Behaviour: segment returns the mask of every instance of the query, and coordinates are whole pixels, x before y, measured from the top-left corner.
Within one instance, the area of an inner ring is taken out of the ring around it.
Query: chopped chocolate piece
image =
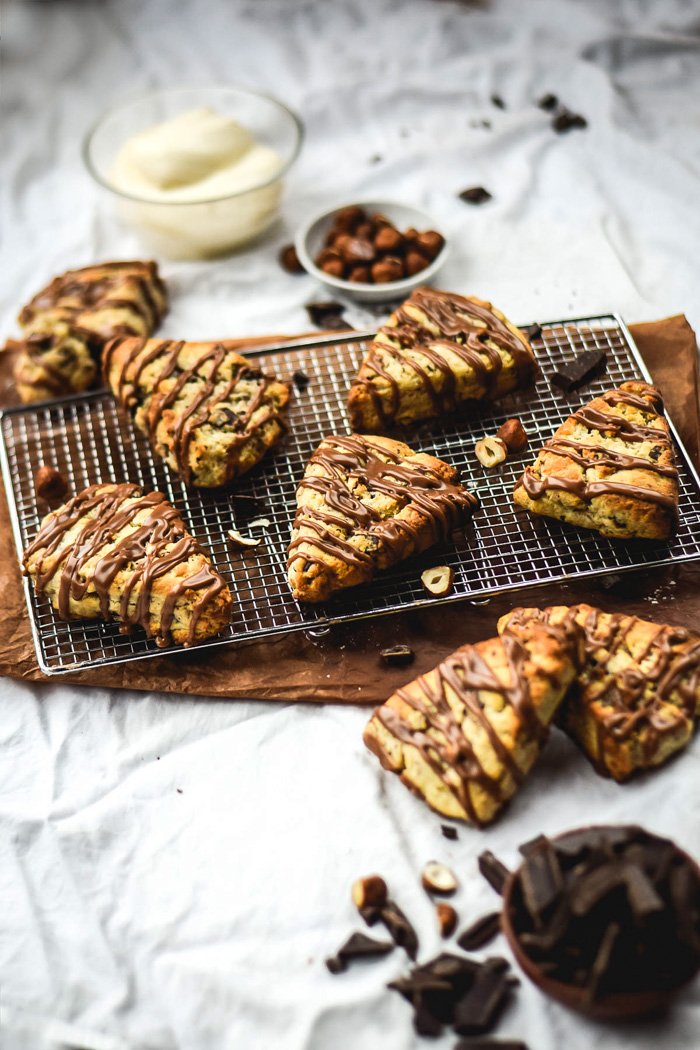
[[[393,950],[395,944],[385,941],[379,941],[360,932],[356,932],[351,935],[334,956],[326,960],[327,967],[331,973],[336,974],[344,971],[351,960],[358,958],[368,958],[382,956]]]
[[[443,1024],[430,1010],[426,1002],[420,996],[417,1006],[416,1004],[413,1022],[416,1033],[420,1035],[431,1036],[438,1036],[442,1034],[443,1028]]]
[[[559,367],[551,378],[551,384],[558,386],[564,393],[569,393],[588,382],[600,371],[604,369],[606,362],[606,353],[602,350],[587,350],[577,356],[571,361]]]
[[[454,841],[458,839],[458,833],[456,828],[450,825],[441,824],[441,830],[442,834],[446,839]]]
[[[370,157],[369,163],[374,165],[380,163],[383,159],[382,155],[378,154],[375,154]]]
[[[610,967],[611,959],[620,931],[619,924],[612,922],[605,930],[588,977],[586,991],[588,1000],[596,999],[601,984]]]
[[[478,857],[478,865],[480,873],[497,893],[501,894],[506,881],[510,874],[509,869],[498,860],[491,851],[485,851]]]
[[[500,918],[500,912],[492,912],[481,917],[460,934],[457,939],[457,944],[466,951],[474,951],[490,942],[501,931]]]
[[[378,917],[386,928],[396,945],[403,948],[412,960],[416,958],[419,944],[417,935],[415,930],[403,912],[394,901],[388,900],[386,904],[380,908]],[[374,924],[369,921],[369,925]]]
[[[580,878],[569,890],[569,903],[572,914],[581,917],[586,915],[594,909],[606,896],[625,884],[625,870],[616,861],[612,860],[600,866],[595,867]]]
[[[520,878],[525,904],[536,926],[540,927],[544,916],[557,901],[563,888],[562,874],[557,855],[549,840],[543,836],[540,842],[530,848],[521,870]]]
[[[492,199],[492,194],[482,186],[474,186],[461,191],[458,195],[461,200],[467,203],[478,205]]]
[[[412,648],[407,645],[396,645],[384,649],[380,651],[380,656],[383,662],[390,666],[405,666],[413,662],[415,658],[415,654]]]
[[[508,1039],[502,1039],[487,1037],[482,1038],[468,1038],[460,1039],[455,1045],[453,1050],[528,1050],[527,1045],[521,1041]]]
[[[505,111],[506,107],[502,97],[494,93],[491,97],[491,101],[494,106]]]
[[[533,323],[521,329],[526,335],[530,341],[539,340],[542,335],[542,327],[537,323]]]
[[[454,1027],[456,1032],[461,1035],[479,1035],[490,1031],[494,1026],[498,1016],[510,993],[510,987],[506,978],[502,960],[488,959],[480,968],[471,987],[455,1006]]]
[[[551,93],[547,93],[540,98],[537,102],[537,106],[543,110],[549,112],[556,110],[559,105],[559,101],[556,95]]]
[[[304,390],[309,385],[310,379],[302,370],[294,370],[292,377],[295,386],[300,390]]]
[[[331,330],[342,330],[352,328],[342,317],[345,308],[342,304],[336,301],[309,302],[305,307],[311,322],[319,328]]]
[[[653,913],[663,911],[665,907],[664,901],[660,898],[648,876],[639,866],[628,864],[625,869],[624,876],[629,904],[634,915],[637,920],[643,920]]]
[[[281,249],[278,256],[278,260],[282,268],[289,273],[294,274],[300,274],[305,272],[304,268],[299,260],[294,244],[288,244]]]
[[[585,129],[588,125],[587,121],[582,115],[574,113],[565,107],[561,107],[552,120],[552,128],[559,134],[567,132],[572,129],[578,128]]]

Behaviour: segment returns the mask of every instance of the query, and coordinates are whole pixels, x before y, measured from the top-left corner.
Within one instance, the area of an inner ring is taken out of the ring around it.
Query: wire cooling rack
[[[55,466],[75,493],[92,483],[127,480],[165,493],[228,581],[235,598],[232,622],[217,638],[200,644],[200,648],[364,618],[407,609],[470,599],[537,584],[681,562],[700,557],[700,482],[675,434],[680,474],[680,527],[671,542],[615,541],[515,509],[512,487],[541,444],[578,406],[624,380],[650,378],[626,327],[617,316],[611,315],[541,324],[541,337],[532,340],[542,372],[535,387],[490,405],[477,404],[441,423],[426,424],[403,435],[414,449],[428,451],[458,467],[462,481],[479,495],[481,506],[465,533],[455,536],[451,544],[433,549],[382,574],[369,586],[343,592],[321,606],[306,606],[293,600],[286,579],[286,554],[295,507],[295,490],[310,457],[324,435],[349,432],[344,401],[370,337],[363,333],[278,345],[249,353],[264,367],[287,379],[300,370],[310,379],[307,387],[294,390],[288,436],[274,452],[230,493],[189,489],[153,454],[146,440],[119,411],[106,391],[4,411],[0,419],[2,465],[16,544],[19,552],[36,536],[40,521],[32,478],[40,464]],[[160,649],[139,629],[130,635],[120,635],[117,624],[90,621],[60,622],[46,598],[37,598],[27,580],[25,586],[40,668],[50,674],[181,651],[178,647]],[[529,447],[496,470],[484,471],[475,456],[474,442],[514,415],[520,418],[529,436]],[[588,348],[603,348],[607,355],[607,371],[574,395],[562,395],[548,380],[559,365]],[[446,563],[454,569],[454,590],[448,597],[427,598],[419,581],[423,568]],[[230,528],[262,538],[260,546],[240,551],[226,537]],[[266,517],[269,527],[249,524]]]

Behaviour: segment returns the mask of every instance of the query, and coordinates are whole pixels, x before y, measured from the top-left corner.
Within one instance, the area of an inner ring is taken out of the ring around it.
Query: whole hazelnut
[[[358,879],[352,884],[351,894],[353,902],[358,909],[370,907],[381,907],[387,902],[388,890],[385,880],[379,874],[373,874]]]
[[[320,269],[329,275],[339,278],[343,278],[345,270],[345,265],[341,258],[333,258],[331,257],[321,264]]]
[[[278,256],[278,260],[282,268],[287,272],[293,274],[299,274],[305,272],[297,255],[295,247],[292,243],[283,247],[280,251]]]
[[[500,426],[496,433],[496,438],[502,440],[509,452],[521,452],[528,444],[528,436],[520,420],[516,418],[510,418]]]
[[[332,259],[341,260],[340,252],[336,248],[326,247],[319,252],[314,261],[319,268],[323,267],[324,263]]]
[[[351,268],[347,278],[348,281],[356,283],[371,283],[371,274],[369,266],[356,265]]]
[[[343,245],[341,249],[341,253],[348,262],[370,262],[376,258],[376,253],[371,241],[365,240],[355,237],[350,237],[343,240]]]
[[[386,216],[381,213],[375,213],[370,216],[370,221],[375,224],[376,227],[383,226],[388,226],[393,228],[393,224]]]
[[[341,233],[336,238],[333,247],[341,256],[345,257],[346,253],[347,247],[352,240],[353,239],[351,235],[346,233]]]
[[[387,256],[372,265],[371,275],[375,283],[387,283],[402,279],[404,275],[404,266],[402,260],[394,256]]]
[[[412,227],[406,230],[403,235],[405,240],[410,241],[416,241],[419,236],[419,231]]]
[[[356,237],[366,240],[372,240],[375,233],[374,225],[369,221],[359,223],[354,232]]]
[[[375,236],[374,241],[374,245],[377,251],[391,253],[395,252],[401,248],[403,242],[403,238],[399,231],[389,226],[381,226]]]
[[[458,915],[455,909],[449,904],[445,902],[438,902],[436,905],[436,913],[440,935],[444,938],[450,937],[456,928],[458,920]]]
[[[415,249],[409,249],[406,254],[405,259],[405,268],[408,276],[412,276],[426,268],[429,264],[429,261],[422,253]]]
[[[343,208],[336,212],[333,219],[334,226],[340,231],[348,233],[353,232],[359,223],[365,221],[367,217],[363,208],[358,205],[351,205]]]
[[[416,246],[431,260],[435,258],[441,250],[444,244],[444,239],[442,235],[436,231],[425,231],[416,238]]]
[[[37,471],[34,478],[35,490],[37,497],[44,500],[49,503],[60,502],[66,494],[68,487],[66,481],[57,469],[43,464]]]

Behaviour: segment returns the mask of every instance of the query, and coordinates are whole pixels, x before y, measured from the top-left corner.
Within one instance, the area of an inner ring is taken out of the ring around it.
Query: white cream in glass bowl
[[[270,97],[238,87],[163,90],[119,107],[106,114],[87,135],[84,148],[85,165],[99,184],[111,192],[122,220],[136,228],[148,250],[157,256],[182,259],[205,258],[224,254],[244,245],[268,228],[278,214],[284,176],[299,153],[303,132],[301,122],[285,105]]]

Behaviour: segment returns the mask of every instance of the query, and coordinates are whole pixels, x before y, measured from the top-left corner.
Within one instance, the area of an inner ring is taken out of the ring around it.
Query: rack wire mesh
[[[458,467],[462,481],[479,495],[481,506],[468,529],[443,547],[435,548],[378,576],[372,585],[341,593],[322,606],[306,606],[293,600],[286,581],[286,554],[295,507],[295,488],[313,451],[326,434],[348,432],[345,398],[370,337],[364,333],[282,344],[249,353],[283,378],[302,371],[310,383],[294,390],[288,434],[283,444],[232,492],[207,492],[186,487],[153,453],[144,437],[121,415],[108,392],[100,391],[42,405],[5,410],[0,420],[0,453],[16,545],[20,553],[36,534],[40,521],[33,484],[34,471],[43,463],[58,468],[74,493],[93,483],[126,480],[166,493],[230,584],[235,601],[231,624],[216,638],[200,644],[207,647],[374,616],[420,606],[483,598],[499,592],[576,577],[600,575],[700,558],[700,482],[675,434],[680,475],[680,528],[670,542],[617,541],[516,510],[512,497],[513,485],[540,445],[572,411],[599,393],[626,380],[650,377],[626,328],[617,316],[608,315],[542,324],[541,336],[533,342],[542,371],[535,387],[492,404],[476,404],[455,417],[422,426],[404,435],[413,448],[430,452]],[[93,621],[60,622],[47,599],[36,596],[26,579],[25,588],[40,668],[50,674],[181,651],[176,647],[161,650],[139,630],[124,636],[116,624]],[[529,447],[494,471],[484,471],[475,456],[474,442],[514,415],[520,418],[529,436]],[[606,350],[606,372],[574,394],[565,396],[548,382],[554,370],[585,348]],[[419,580],[422,570],[435,564],[449,564],[454,570],[454,591],[444,598],[426,597]],[[233,527],[263,539],[258,548],[234,549],[226,534]],[[251,524],[261,518],[269,519],[267,527]]]

